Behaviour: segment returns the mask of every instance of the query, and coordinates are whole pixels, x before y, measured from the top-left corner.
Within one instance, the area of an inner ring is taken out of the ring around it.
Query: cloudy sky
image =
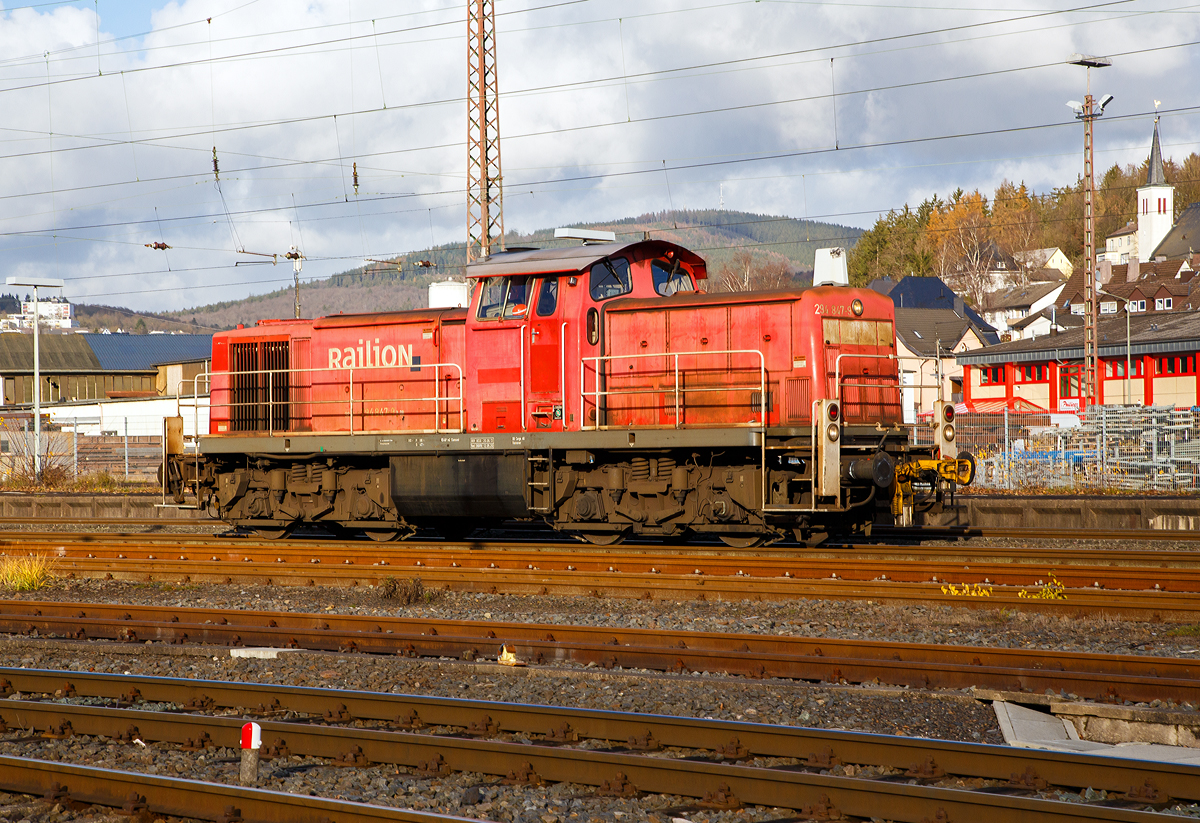
[[[1112,56],[1113,67],[1092,71],[1093,92],[1116,96],[1097,126],[1097,167],[1141,161],[1148,153],[1155,99],[1161,101],[1164,152],[1179,159],[1200,148],[1200,4],[1162,0],[824,2],[809,0],[497,0],[506,225],[511,231],[617,218],[668,208],[730,208],[869,227],[880,213],[961,187],[989,191],[1006,177],[1042,191],[1072,182],[1081,171],[1082,128],[1064,102],[1085,94],[1085,70],[1063,62],[1074,52]],[[324,277],[374,258],[465,239],[466,0],[86,0],[17,0],[0,10],[0,268],[5,276],[62,277],[70,299],[154,310],[185,308],[276,289],[291,279],[290,266],[258,263],[295,245],[306,253],[304,277]],[[213,179],[214,145],[221,179]]]

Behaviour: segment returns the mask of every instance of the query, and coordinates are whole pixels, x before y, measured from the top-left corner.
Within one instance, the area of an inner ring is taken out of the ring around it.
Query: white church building
[[[1145,184],[1137,189],[1137,212],[1136,223],[1132,222],[1107,237],[1105,250],[1099,257],[1099,261],[1115,265],[1128,264],[1131,259],[1153,263],[1155,251],[1169,233],[1174,223],[1174,187],[1166,182],[1163,167],[1158,121],[1155,117],[1152,144]]]

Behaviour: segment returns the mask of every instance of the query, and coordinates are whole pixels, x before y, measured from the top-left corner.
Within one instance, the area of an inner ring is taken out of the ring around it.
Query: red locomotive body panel
[[[807,359],[808,375],[821,392],[810,399],[841,397],[846,422],[891,425],[902,421],[899,381],[899,363],[896,357],[894,326],[894,305],[889,297],[870,290],[839,287],[820,287],[805,291],[798,302],[797,319],[802,338],[798,355]],[[806,409],[803,416],[806,422],[811,409]]]
[[[593,381],[584,399],[589,417],[597,406],[607,406],[606,427],[810,425],[813,400],[836,397],[836,382],[841,376],[842,394],[848,420],[895,423],[901,414],[891,301],[868,290],[828,287],[807,290],[713,295],[682,294],[663,300],[623,300],[606,310],[606,357],[595,361],[603,366],[602,390]],[[762,404],[764,393],[768,401],[764,419]]]
[[[305,363],[306,349],[299,341],[307,341],[311,334],[312,320],[262,321],[256,326],[215,334],[213,339],[209,434],[302,431],[307,430],[307,422],[302,415],[295,414],[294,406],[300,399],[292,387],[299,375],[292,374],[298,363]],[[291,424],[294,417],[299,424],[293,428]]]
[[[320,319],[313,322],[312,430],[317,432],[374,431],[385,432],[459,430],[463,360],[463,309],[444,310],[391,312],[368,315],[338,315]]]
[[[271,321],[214,336],[211,433],[325,433],[466,431],[484,433],[632,428],[808,426],[814,400],[841,396],[847,421],[893,423],[901,419],[892,301],[870,290],[827,287],[807,290],[713,295],[695,291],[695,279],[705,276],[702,260],[663,241],[618,245],[610,255],[595,247],[540,251],[518,266],[507,256],[476,284],[470,308],[333,316],[310,321]]]
[[[211,434],[327,433],[458,430],[461,425],[462,372],[465,361],[464,310],[444,310],[332,316],[312,321],[262,321],[258,326],[214,335],[210,430]]]

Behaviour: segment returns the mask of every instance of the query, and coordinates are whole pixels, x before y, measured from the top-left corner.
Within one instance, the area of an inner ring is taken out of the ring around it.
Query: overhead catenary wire
[[[560,185],[570,182],[588,179],[596,179],[596,176],[581,177],[581,175],[569,178],[544,180],[529,182],[522,182],[519,184],[523,186],[534,185],[545,185],[549,186]],[[397,195],[389,195],[389,197],[417,197],[434,196],[447,193],[445,190],[441,192],[420,192],[411,194]],[[678,166],[671,166],[672,170],[679,168],[695,168],[705,164],[687,164]],[[223,209],[228,215],[230,211],[227,203],[224,203],[224,195],[222,191],[222,197]],[[262,213],[258,210],[248,210],[244,213],[251,214]],[[72,229],[69,227],[65,229],[54,229],[50,231],[68,231]],[[729,162],[749,162],[749,160],[740,159]],[[692,113],[682,113],[678,116],[692,116]],[[776,159],[779,155],[773,155],[764,159]],[[642,173],[637,171],[632,171],[631,174]],[[297,207],[293,201],[293,208]],[[305,208],[310,207],[305,203]],[[900,143],[892,143],[892,145],[896,145]],[[344,184],[344,172],[343,174],[343,186]]]
[[[915,137],[842,146],[840,152],[858,151],[889,147],[924,144],[988,136],[1076,127],[1074,122],[1056,122]],[[770,154],[683,163],[669,167],[670,171],[720,167],[833,153],[834,147],[826,146]],[[568,183],[620,178],[663,172],[663,165],[655,164],[645,168],[520,181],[511,185],[516,189],[537,185],[552,186]],[[130,220],[17,231],[0,231],[0,237],[73,230],[119,227],[147,221]],[[435,194],[458,194],[466,189],[456,188],[432,192],[420,192],[368,195],[362,197],[362,202],[375,202],[431,196]],[[273,212],[292,206],[277,206],[259,209],[228,212],[229,216]],[[1145,118],[1148,111],[1110,117],[1109,121]],[[184,221],[211,218],[212,214],[198,214],[167,218],[176,221]],[[1200,111],[1200,105],[1164,110],[1162,114]],[[300,208],[313,208],[333,205],[337,200],[300,204]],[[348,203],[348,192],[340,200]]]

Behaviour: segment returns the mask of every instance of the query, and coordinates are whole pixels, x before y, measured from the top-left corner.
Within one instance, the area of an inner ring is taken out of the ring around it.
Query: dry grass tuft
[[[377,587],[380,598],[397,601],[401,605],[411,605],[431,602],[436,596],[436,592],[426,589],[420,576],[406,579],[399,579],[389,576],[381,581]]]
[[[39,555],[20,557],[0,557],[0,587],[7,588],[16,591],[36,591],[48,585],[56,576],[54,558]]]

